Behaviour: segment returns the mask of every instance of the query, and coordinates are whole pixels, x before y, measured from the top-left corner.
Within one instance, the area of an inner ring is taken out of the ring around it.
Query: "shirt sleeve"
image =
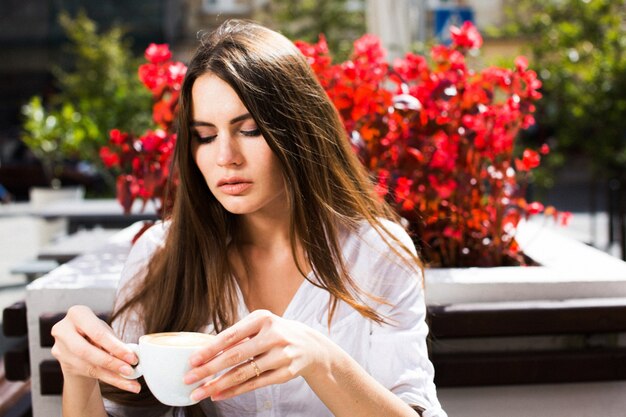
[[[370,284],[366,286],[375,294],[383,298],[388,303],[378,304],[377,310],[388,323],[378,324],[372,321],[370,333],[370,348],[367,362],[371,375],[408,404],[420,406],[424,409],[423,417],[447,417],[438,400],[434,383],[434,368],[429,359],[427,345],[428,327],[425,321],[426,315],[422,273],[416,268],[409,268],[377,235],[372,237],[371,230],[366,240],[370,250],[375,250],[377,254],[370,254],[368,264]],[[408,234],[398,224],[385,222],[385,227],[399,240],[414,252],[415,248]]]

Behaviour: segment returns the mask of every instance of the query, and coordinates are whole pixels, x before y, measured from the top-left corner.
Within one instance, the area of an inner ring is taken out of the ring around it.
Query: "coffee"
[[[193,354],[209,343],[214,336],[208,334],[189,332],[173,332],[169,333],[157,333],[140,336],[138,344],[126,344],[138,355],[139,363],[134,369],[134,375],[125,377],[132,379],[143,376],[151,391],[158,400],[165,404],[173,406],[188,406],[199,402],[191,400],[190,395],[193,390],[202,384],[202,380],[193,384],[184,384],[183,380],[184,376],[190,369],[189,358]]]
[[[144,336],[146,343],[168,346],[176,346],[199,347],[205,345],[210,342],[212,336],[207,334],[186,332],[176,332],[172,333],[158,333]]]

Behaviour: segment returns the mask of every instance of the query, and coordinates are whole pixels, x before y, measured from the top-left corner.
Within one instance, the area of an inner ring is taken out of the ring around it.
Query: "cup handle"
[[[126,346],[130,348],[137,356],[139,360],[139,363],[133,367],[133,374],[131,375],[121,375],[125,378],[130,379],[136,379],[142,376],[143,372],[141,366],[141,360],[139,354],[139,348],[138,344],[132,343],[127,343]]]

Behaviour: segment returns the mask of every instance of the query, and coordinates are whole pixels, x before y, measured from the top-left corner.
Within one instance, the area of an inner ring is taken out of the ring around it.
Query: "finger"
[[[79,307],[75,310],[68,310],[68,317],[71,313],[71,319],[79,332],[90,339],[95,344],[101,347],[114,356],[132,365],[137,363],[138,360],[133,351],[115,336],[111,328],[105,322],[100,319],[88,308],[82,309]]]
[[[202,379],[218,373],[226,369],[234,367],[247,361],[251,358],[259,356],[271,349],[271,341],[256,340],[257,338],[252,339],[247,339],[232,347],[222,352],[208,361],[199,366],[194,368],[186,374],[184,381],[188,384],[194,383]]]
[[[56,348],[57,353],[55,357],[61,356],[69,360],[63,361],[62,368],[64,375],[68,372],[73,375],[86,376],[90,378],[97,379],[124,390],[137,393],[141,390],[141,386],[138,381],[127,379],[119,375],[119,373],[113,372],[88,362],[82,359],[75,354],[73,350],[69,350],[64,347],[58,346]]]
[[[271,313],[265,311],[257,310],[240,321],[217,335],[208,345],[194,354],[190,359],[191,366],[195,367],[208,361],[223,351],[241,342],[247,338],[251,338],[258,333],[263,326],[273,319]]]
[[[210,396],[215,395],[220,392],[235,385],[245,384],[249,380],[257,377],[255,368],[252,366],[251,362],[245,362],[227,372],[223,375],[198,388],[192,392],[191,398],[195,401],[201,400]]]
[[[247,361],[230,370],[222,375],[204,384],[205,391],[210,396],[230,389],[237,386],[246,384],[250,380],[256,379],[262,376],[267,372],[271,372],[278,369],[287,367],[288,362],[284,356],[278,350],[274,350],[269,353],[256,357],[251,361]]]
[[[246,393],[266,386],[284,383],[291,379],[289,371],[284,368],[267,371],[258,376],[248,380],[243,383],[221,391],[214,389],[217,388],[209,385],[200,387],[192,392],[192,399],[196,394],[205,398],[209,397],[214,401],[222,400]]]
[[[119,374],[100,367],[98,367],[83,361],[82,363],[77,364],[77,366],[81,367],[85,370],[86,374],[92,378],[100,380],[105,383],[116,387],[122,390],[134,393],[139,393],[141,389],[141,385],[138,381],[126,379],[120,376]]]
[[[127,362],[123,361],[98,347],[92,344],[76,333],[70,333],[65,336],[64,342],[65,346],[70,347],[69,353],[76,356],[89,365],[87,370],[91,369],[100,368],[105,369],[118,375],[120,374],[128,376],[132,374],[132,369]],[[94,377],[87,372],[87,376]]]

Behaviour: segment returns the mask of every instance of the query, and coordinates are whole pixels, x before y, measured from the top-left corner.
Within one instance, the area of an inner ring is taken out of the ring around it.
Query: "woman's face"
[[[286,208],[285,187],[278,159],[272,151],[261,134],[256,123],[233,89],[225,82],[216,76],[208,73],[196,79],[192,88],[192,120],[191,124],[193,157],[212,193],[227,211],[236,214],[250,214],[264,212],[271,215],[282,214]]]

